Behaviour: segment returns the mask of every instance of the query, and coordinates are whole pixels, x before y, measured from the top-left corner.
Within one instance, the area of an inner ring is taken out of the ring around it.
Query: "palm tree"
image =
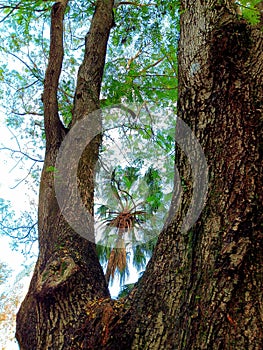
[[[128,272],[127,259],[127,249],[137,247],[134,251],[134,264],[138,269],[142,263],[142,258],[143,250],[150,255],[154,244],[149,245],[145,244],[152,238],[147,230],[147,224],[153,220],[161,204],[161,200],[163,196],[161,178],[157,170],[151,167],[143,174],[142,164],[135,166],[117,167],[112,171],[110,181],[107,185],[110,189],[112,195],[105,198],[106,204],[99,205],[97,212],[101,222],[98,229],[103,231],[99,244],[98,252],[101,259],[106,258],[105,261],[108,260],[106,271],[106,280],[108,284],[111,276],[113,278],[117,269],[123,279]],[[142,249],[137,248],[142,245]]]

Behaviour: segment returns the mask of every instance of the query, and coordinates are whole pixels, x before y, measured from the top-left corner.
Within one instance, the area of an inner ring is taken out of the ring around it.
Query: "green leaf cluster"
[[[236,3],[240,4],[242,15],[243,18],[248,21],[251,25],[255,25],[259,23],[260,21],[260,10],[258,6],[261,1],[259,0],[253,0],[248,2],[243,0],[240,1]]]

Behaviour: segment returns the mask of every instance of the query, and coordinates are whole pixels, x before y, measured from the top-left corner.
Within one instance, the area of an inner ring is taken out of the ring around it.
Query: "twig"
[[[140,4],[135,2],[129,1],[124,1],[117,3],[115,6],[116,8],[122,5],[130,5],[138,7],[142,7],[157,6],[157,4],[156,3],[144,4]]]
[[[24,152],[20,150],[14,150],[10,148],[6,147],[2,147],[1,149],[0,147],[0,151],[2,150],[6,150],[11,152],[14,153],[19,153],[31,160],[35,162],[42,162],[40,163],[44,162],[44,160],[38,159],[36,159],[31,156],[30,156]]]
[[[20,226],[13,228],[8,227],[3,225],[1,225],[1,229],[5,231],[5,234],[9,236],[10,238],[17,239],[22,239],[20,240],[27,238],[30,234],[31,232],[37,224],[39,222],[35,222],[33,225],[29,226]],[[22,237],[12,235],[5,230],[9,229],[8,230],[12,229],[10,230],[15,231],[28,229],[28,231],[26,235]]]
[[[19,8],[19,6],[22,2],[21,0],[19,3],[14,6],[2,6],[1,9],[9,8],[11,9],[9,13],[1,20],[0,19],[0,23],[4,22],[15,10]]]
[[[10,189],[14,189],[19,186],[22,182],[26,180],[26,178],[30,175],[31,171],[35,165],[36,163],[35,161],[32,166],[30,168],[26,176],[18,182],[15,186],[11,187],[10,188]]]

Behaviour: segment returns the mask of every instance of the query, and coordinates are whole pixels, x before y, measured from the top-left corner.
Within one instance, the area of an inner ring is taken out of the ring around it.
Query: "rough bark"
[[[187,160],[182,152],[177,154],[177,166],[186,186],[180,210],[175,214],[171,223],[160,234],[156,248],[144,275],[133,291],[126,299],[115,301],[110,299],[103,274],[92,244],[84,240],[70,228],[59,211],[54,192],[53,175],[44,169],[54,164],[58,148],[65,133],[58,116],[55,75],[51,75],[44,92],[45,120],[47,136],[47,150],[40,191],[39,226],[40,253],[28,294],[19,312],[17,320],[17,336],[22,350],[37,349],[177,349],[263,349],[263,303],[262,296],[263,274],[263,245],[260,224],[262,217],[262,143],[262,74],[263,42],[262,25],[251,26],[238,16],[232,1],[181,1],[181,29],[179,49],[179,90],[178,115],[191,127],[203,148],[209,165],[209,188],[206,205],[196,224],[187,232],[180,232],[181,225],[188,209],[193,188],[193,179]],[[80,68],[73,113],[73,124],[98,107],[98,102],[108,36],[112,23],[112,1],[98,1],[91,28],[86,41],[86,52],[83,64]],[[79,185],[88,210],[92,213],[92,176],[99,142],[99,138],[84,153],[79,172]],[[53,6],[53,20],[62,24],[64,5],[60,3]],[[50,63],[54,53],[50,51]],[[46,78],[51,67],[49,62]],[[83,184],[88,186],[88,192]]]
[[[260,142],[262,135],[262,44],[263,40],[261,26],[251,26],[243,20],[238,18],[229,1],[219,5],[217,1],[196,2],[182,1],[181,29],[179,51],[179,99],[178,114],[192,129],[203,147],[209,167],[209,190],[205,209],[195,226],[187,233],[180,233],[181,217],[185,216],[192,192],[192,184],[191,173],[186,160],[182,154],[177,155],[178,169],[188,187],[184,197],[181,211],[172,225],[161,234],[154,255],[138,288],[135,301],[138,318],[132,349],[261,349],[263,345],[263,329],[262,286],[263,282],[262,259],[263,253],[262,230],[259,223],[262,212],[262,200],[260,190],[262,182],[262,145],[260,150]]]

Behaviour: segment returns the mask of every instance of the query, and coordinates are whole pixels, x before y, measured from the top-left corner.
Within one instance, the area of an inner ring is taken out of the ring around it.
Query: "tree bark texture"
[[[180,233],[181,218],[185,216],[192,193],[191,172],[184,155],[178,153],[177,158],[178,169],[188,187],[185,193],[180,213],[172,225],[160,235],[156,249],[135,296],[138,319],[132,349],[261,349],[263,345],[263,324],[262,291],[263,278],[262,263],[263,252],[261,220],[262,216],[262,145],[262,70],[262,25],[251,26],[237,16],[231,2],[225,1],[219,5],[218,1],[182,1],[181,28],[179,50],[179,99],[178,114],[193,130],[204,150],[209,168],[209,189],[206,205],[197,223],[186,233]]]
[[[190,202],[193,189],[192,173],[184,154],[179,150],[176,158],[178,170],[184,181],[184,194],[180,209],[174,216],[172,221],[160,234],[156,248],[143,276],[129,296],[118,301],[110,300],[105,280],[92,243],[87,242],[72,230],[61,215],[55,197],[52,173],[46,171],[47,167],[54,166],[57,152],[66,132],[59,119],[57,106],[56,91],[60,71],[49,76],[53,61],[56,70],[61,68],[61,44],[57,45],[57,50],[52,50],[52,39],[49,65],[47,69],[44,97],[47,149],[45,163],[41,181],[39,215],[39,239],[40,253],[28,293],[17,316],[17,336],[22,350],[71,349],[145,350],[170,349],[182,350],[199,349],[253,349],[258,350],[263,348],[263,301],[262,297],[263,277],[262,207],[262,95],[262,80],[263,42],[262,25],[251,26],[236,14],[236,9],[232,1],[183,1],[181,3],[181,30],[178,56],[179,62],[179,89],[178,116],[190,126],[204,150],[209,169],[209,188],[205,208],[195,225],[186,232],[180,230]],[[87,36],[85,57],[79,72],[73,111],[73,124],[98,107],[100,89],[109,32],[113,23],[112,13],[113,1],[98,1],[90,31]],[[93,191],[92,177],[98,152],[99,138],[87,148],[80,163],[79,184],[87,209],[92,213]],[[61,2],[53,5],[52,18],[61,34],[61,29],[65,7]],[[61,41],[53,32],[51,38]]]

